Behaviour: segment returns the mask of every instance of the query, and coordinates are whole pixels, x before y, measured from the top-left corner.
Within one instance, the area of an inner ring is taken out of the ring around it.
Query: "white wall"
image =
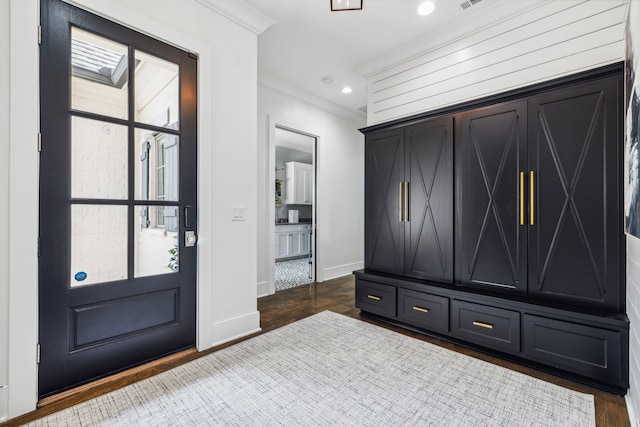
[[[0,58],[3,58],[0,62],[0,236],[7,236],[9,229],[9,210],[8,206],[9,190],[8,179],[9,163],[9,62],[4,60],[9,57],[9,1],[0,1]],[[0,422],[7,416],[8,392],[5,387],[8,383],[8,266],[8,240],[4,237],[0,241]]]
[[[355,269],[363,268],[364,246],[364,137],[357,129],[365,125],[364,118],[324,106],[302,101],[297,95],[289,95],[271,82],[262,81],[258,88],[258,219],[258,294],[264,296],[267,292],[270,266],[269,251],[269,233],[275,233],[274,218],[269,212],[273,205],[273,186],[269,178],[269,135],[274,131],[268,126],[277,124],[318,136],[316,159],[317,189],[317,249],[316,258],[317,280],[321,281],[349,274]]]
[[[198,348],[202,349],[259,330],[259,314],[256,309],[257,162],[256,143],[257,77],[257,29],[262,25],[260,19],[232,17],[237,7],[215,0],[176,1],[172,0],[68,0],[116,21],[199,54],[199,123],[198,160],[199,197]],[[11,50],[7,53],[4,32],[0,46],[0,87],[3,91],[10,87],[10,134],[0,138],[0,162],[7,162],[0,169],[0,212],[9,205],[9,224],[4,213],[0,213],[0,232],[10,230],[9,242],[3,238],[0,248],[0,304],[4,304],[7,291],[5,272],[9,270],[9,367],[3,369],[0,355],[0,380],[9,371],[9,418],[36,408],[36,383],[35,344],[37,340],[37,259],[36,255],[37,217],[37,157],[35,138],[38,128],[38,49],[35,37],[39,13],[36,0],[10,0],[11,10],[7,19],[7,1],[0,2],[0,31],[11,30]],[[247,221],[231,222],[231,206],[245,206]],[[7,117],[7,97],[1,96],[0,105],[0,120]],[[6,132],[7,126],[0,122],[0,132]],[[2,153],[10,149],[9,162]],[[228,9],[217,14],[218,6]],[[10,68],[10,76],[6,76],[7,63]],[[7,256],[7,247],[13,248]]]
[[[631,323],[630,328],[630,351],[629,355],[630,387],[626,399],[632,425],[638,425],[634,419],[640,416],[640,373],[640,239],[627,234],[627,314]]]
[[[632,426],[640,425],[640,379],[640,239],[627,234],[627,312],[630,322],[630,352],[629,357],[630,387],[626,399]],[[632,36],[635,60],[636,84],[636,90],[640,89],[640,1],[631,1],[629,9],[628,23]]]
[[[493,26],[442,45],[391,66],[383,66],[385,57],[379,59],[380,69],[375,70],[375,65],[369,64],[368,78],[368,123],[375,124],[459,103],[619,61],[623,59],[626,0],[592,0],[587,2],[561,1],[541,2],[540,6]]]

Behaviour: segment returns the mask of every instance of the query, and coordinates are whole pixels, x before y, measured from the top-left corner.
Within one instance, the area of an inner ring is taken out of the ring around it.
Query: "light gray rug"
[[[229,347],[167,372],[36,421],[32,426],[204,426],[208,425],[243,426],[588,426],[595,426],[593,396],[576,392],[354,319],[330,312],[324,312]]]

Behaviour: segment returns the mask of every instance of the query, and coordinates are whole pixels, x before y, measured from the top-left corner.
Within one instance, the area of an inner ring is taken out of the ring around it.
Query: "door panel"
[[[406,155],[405,179],[409,181],[409,222],[405,224],[405,275],[418,278],[449,281],[453,280],[453,118],[447,118],[433,120],[405,128],[405,145]]]
[[[178,292],[173,289],[133,296],[116,300],[78,307],[72,309],[73,316],[71,329],[75,331],[73,335],[74,340],[71,346],[72,351],[90,345],[94,345],[135,333],[139,333],[157,327],[177,323],[178,301]]]
[[[518,101],[474,110],[460,115],[458,125],[457,181],[456,280],[461,284],[512,292],[527,293],[526,274],[526,226],[521,223],[521,172],[526,170],[526,102]]]
[[[530,228],[529,282],[529,294],[616,310],[620,309],[620,244],[622,236],[621,223],[619,176],[620,125],[619,114],[620,97],[619,79],[611,78],[600,82],[585,84],[535,97],[530,102],[529,156],[532,170],[536,171],[535,182],[535,223]]]
[[[195,220],[187,229],[181,215],[187,205],[197,210],[196,137],[196,60],[192,55],[57,0],[42,0],[41,7],[43,29],[41,51],[41,129],[43,140],[40,167],[40,339],[39,396],[45,396],[195,345],[195,303],[196,247],[184,247],[184,231],[195,230]],[[152,78],[143,77],[145,70],[152,69]]]
[[[365,220],[365,268],[380,271],[399,274],[404,274],[404,227],[399,218],[400,214],[400,195],[399,186],[404,180],[404,143],[402,130],[392,131],[367,135],[365,141],[366,146],[365,155],[365,209],[367,213]]]

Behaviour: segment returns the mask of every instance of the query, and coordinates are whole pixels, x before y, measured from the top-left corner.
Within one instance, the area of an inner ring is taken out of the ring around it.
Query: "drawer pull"
[[[367,297],[370,299],[377,301],[380,301],[381,299],[382,298],[374,295],[370,295],[370,293]]]
[[[427,309],[417,306],[413,306],[413,310],[418,311],[423,313],[427,313],[431,310]]]
[[[493,329],[493,325],[491,324],[475,321],[474,320],[473,325],[476,326],[481,327],[487,329]]]

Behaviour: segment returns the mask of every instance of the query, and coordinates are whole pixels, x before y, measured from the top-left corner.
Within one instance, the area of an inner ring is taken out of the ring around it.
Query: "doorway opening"
[[[316,144],[316,137],[276,125],[275,132],[275,178],[274,183],[275,237],[275,261],[274,276],[275,292],[315,282],[315,246],[316,176],[315,160]]]

